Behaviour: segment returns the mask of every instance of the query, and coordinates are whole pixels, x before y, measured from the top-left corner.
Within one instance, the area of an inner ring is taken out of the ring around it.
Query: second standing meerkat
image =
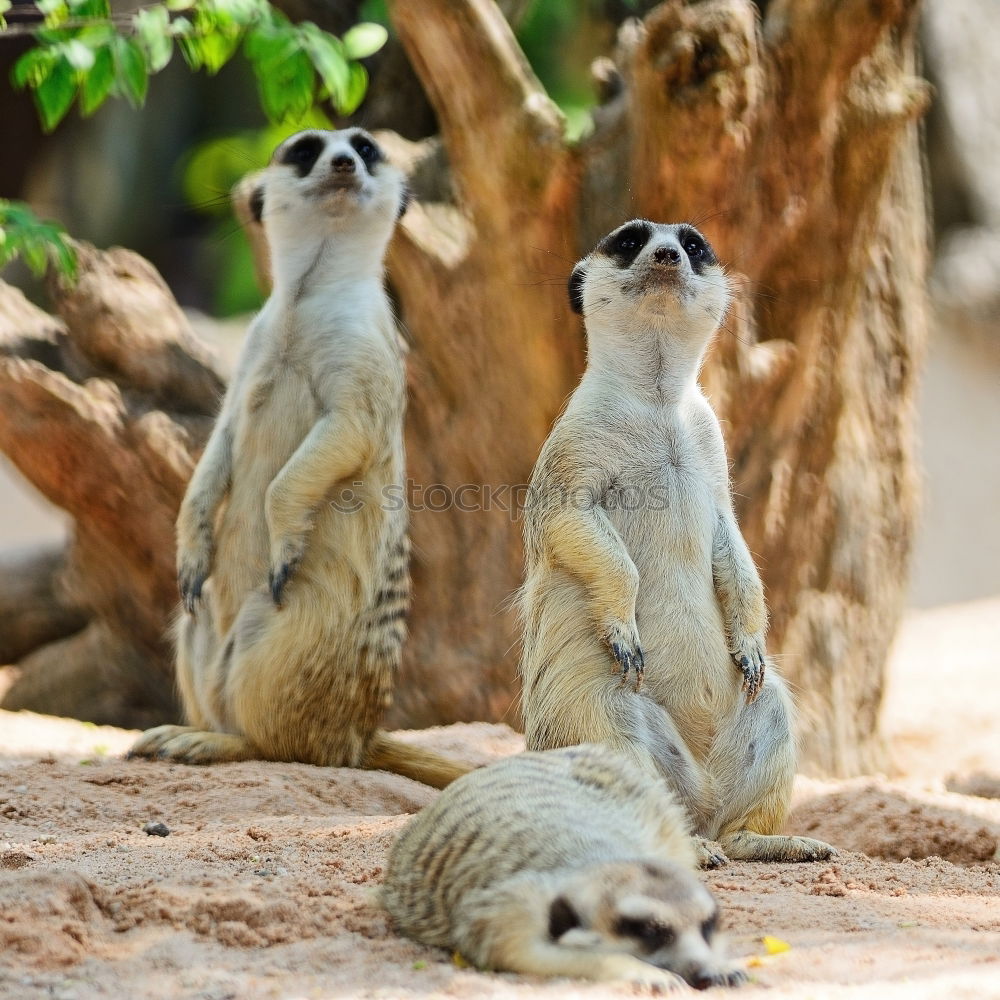
[[[404,361],[401,344],[383,283],[383,261],[388,241],[407,201],[405,181],[366,131],[308,130],[285,140],[254,184],[250,208],[267,236],[274,291],[251,327],[217,421],[185,495],[177,525],[179,583],[186,611],[177,626],[177,678],[189,726],[162,726],[142,734],[131,753],[201,764],[254,758],[387,769],[441,788],[469,768],[390,738],[376,727],[389,701],[401,653],[410,594],[406,507],[386,502],[387,490],[403,484]]]
[[[528,749],[538,750],[585,742],[603,742],[667,778],[690,813],[696,832],[735,860],[814,860],[828,857],[833,849],[816,839],[778,835],[787,813],[795,767],[791,701],[783,680],[765,660],[766,611],[761,580],[734,516],[726,454],[718,420],[696,381],[706,348],[723,319],[730,299],[726,276],[707,241],[694,227],[636,220],[616,229],[576,266],[569,281],[570,305],[586,319],[589,359],[584,376],[544,445],[533,473],[525,527],[527,573],[519,599],[524,626],[521,668]],[[712,844],[702,843],[706,863],[723,861]]]

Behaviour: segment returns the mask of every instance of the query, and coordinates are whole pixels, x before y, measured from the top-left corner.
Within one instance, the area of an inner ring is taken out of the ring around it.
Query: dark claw
[[[634,688],[637,692],[641,686],[644,675],[644,656],[640,647],[636,646],[634,653],[618,642],[610,642],[610,648],[615,658],[622,668],[621,685],[625,685],[628,681],[629,672],[634,670],[635,676]]]
[[[281,607],[283,592],[285,587],[295,570],[298,561],[296,560],[284,564],[276,571],[272,569],[269,573],[269,583],[272,599],[276,607]]]
[[[752,660],[747,654],[733,654],[734,662],[744,677],[742,688],[746,693],[748,704],[753,703],[759,695],[762,689],[766,665],[764,657],[755,653]]]
[[[178,579],[178,584],[184,608],[187,613],[192,614],[197,603],[201,598],[203,585],[206,578],[202,575],[197,576],[192,579],[182,574]]]

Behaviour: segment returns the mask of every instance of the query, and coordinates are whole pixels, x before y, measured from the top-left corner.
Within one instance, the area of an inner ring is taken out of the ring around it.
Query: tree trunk
[[[879,762],[877,719],[885,658],[901,611],[916,503],[912,399],[924,341],[925,229],[916,124],[929,93],[915,73],[915,2],[772,0],[763,23],[748,0],[665,3],[621,30],[614,74],[600,67],[609,102],[597,111],[595,132],[576,149],[563,142],[559,117],[521,57],[510,32],[490,0],[411,0],[392,4],[393,21],[436,112],[455,190],[455,203],[418,202],[393,246],[390,272],[414,346],[413,393],[408,426],[410,471],[415,483],[497,487],[525,483],[542,439],[582,368],[582,333],[567,307],[564,281],[574,261],[611,228],[634,216],[701,224],[742,290],[708,363],[703,379],[724,422],[742,524],[765,578],[772,619],[770,645],[798,693],[805,758],[816,769],[849,774]],[[420,509],[414,515],[416,605],[395,719],[415,723],[488,717],[514,721],[516,626],[505,604],[521,579],[520,529],[507,510]]]
[[[912,438],[914,385],[923,348],[925,240],[916,122],[927,102],[927,86],[914,75],[916,0],[770,0],[762,23],[750,0],[667,2],[622,28],[613,66],[598,69],[606,102],[595,114],[595,132],[576,147],[566,144],[560,114],[542,91],[493,0],[408,0],[390,5],[396,30],[440,124],[440,138],[414,143],[386,135],[392,157],[408,166],[417,196],[390,249],[390,276],[412,347],[407,439],[413,523],[415,597],[411,636],[390,722],[418,725],[470,719],[503,719],[516,725],[516,623],[508,605],[521,577],[519,508],[537,451],[584,365],[582,329],[567,307],[565,280],[574,262],[606,231],[632,216],[699,223],[729,266],[739,296],[702,376],[726,431],[742,525],[764,575],[772,617],[770,645],[798,694],[806,759],[812,769],[848,773],[878,764],[877,718],[884,663],[904,596],[916,496]],[[104,337],[100,309],[84,321],[77,292],[58,291],[56,304],[67,325],[54,327],[58,361],[74,351],[110,381],[90,382],[58,365],[0,358],[0,444],[35,484],[78,519],[72,562],[97,627],[79,646],[87,650],[107,635],[143,652],[148,675],[166,677],[163,631],[174,597],[171,521],[220,385],[214,371],[174,321],[148,335],[145,310]],[[33,407],[42,423],[17,433],[13,407]],[[95,469],[91,435],[104,461]],[[143,348],[122,348],[143,332]],[[37,440],[55,442],[40,455]]]

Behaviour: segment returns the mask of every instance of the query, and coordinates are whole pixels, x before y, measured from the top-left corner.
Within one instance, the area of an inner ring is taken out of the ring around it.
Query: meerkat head
[[[610,233],[573,269],[568,286],[571,309],[583,315],[589,325],[624,332],[652,329],[677,338],[706,343],[723,319],[730,297],[726,275],[707,239],[690,224],[661,224],[635,219]]]
[[[273,252],[332,239],[353,246],[354,253],[363,253],[367,243],[384,250],[395,225],[408,206],[408,190],[403,174],[389,163],[373,137],[359,127],[333,131],[311,129],[294,134],[278,145],[267,168],[260,172],[249,195],[249,210],[254,220],[262,224]]]
[[[671,862],[641,859],[631,862],[611,862],[593,865],[572,874],[549,905],[549,936],[561,947],[609,953],[625,953],[681,976],[690,985],[701,990],[718,985],[738,985],[746,976],[727,961],[723,941],[717,933],[718,907],[714,897],[689,870]]]

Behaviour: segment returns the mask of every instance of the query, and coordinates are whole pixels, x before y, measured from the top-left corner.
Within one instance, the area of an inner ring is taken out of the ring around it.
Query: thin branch
[[[493,0],[393,0],[390,7],[393,22],[437,115],[461,200],[479,220],[480,213],[487,220],[490,213],[481,210],[498,198],[538,200],[564,151],[561,116],[530,68],[510,28]]]

